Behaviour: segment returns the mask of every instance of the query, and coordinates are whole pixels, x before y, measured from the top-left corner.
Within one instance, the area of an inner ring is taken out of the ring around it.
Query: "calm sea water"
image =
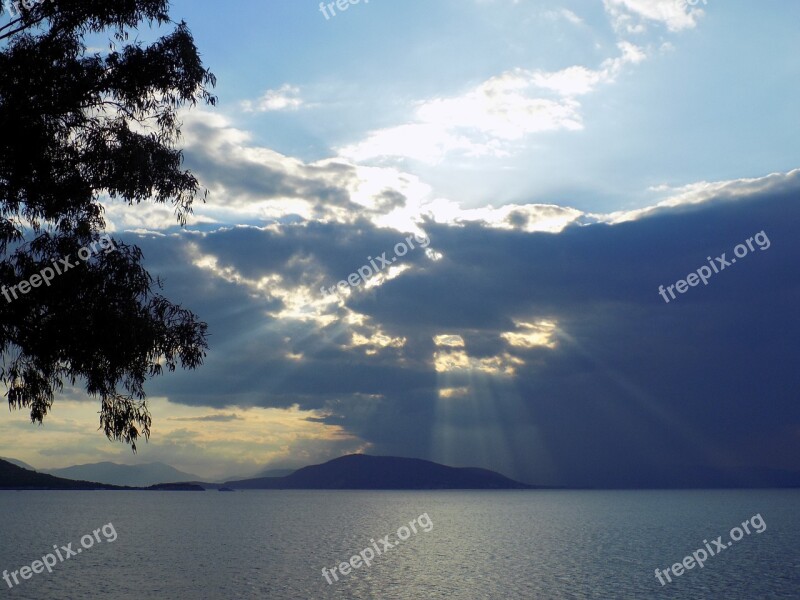
[[[81,537],[111,522],[118,538],[111,544],[100,531],[101,542],[56,566],[52,574],[36,574],[11,589],[0,579],[2,597],[37,600],[68,599],[299,599],[333,598],[362,599],[593,599],[636,598],[725,599],[800,598],[800,491],[687,491],[331,492],[261,491],[226,493],[211,491],[203,493],[115,492],[0,492],[0,569],[13,571],[40,558],[56,545],[79,549]],[[753,533],[662,588],[655,576],[655,567],[666,568],[720,535],[728,541],[730,529],[759,513],[768,528],[761,534]],[[395,543],[398,528],[426,513],[433,525],[429,533],[420,528],[403,543],[329,585],[322,575],[323,567],[331,568],[347,560],[389,533]]]

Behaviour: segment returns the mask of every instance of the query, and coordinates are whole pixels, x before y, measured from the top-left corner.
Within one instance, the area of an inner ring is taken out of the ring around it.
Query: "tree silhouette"
[[[144,269],[140,248],[100,236],[105,226],[101,197],[134,204],[144,201],[173,204],[178,222],[184,226],[200,187],[195,177],[181,165],[179,108],[201,101],[213,105],[217,99],[208,91],[217,81],[204,67],[187,25],[170,20],[168,0],[25,0],[0,10],[0,295],[0,380],[5,386],[10,409],[29,409],[32,422],[41,424],[65,383],[78,384],[100,401],[100,427],[109,439],[129,443],[134,451],[140,434],[149,437],[151,421],[145,398],[144,380],[177,367],[195,369],[205,357],[207,325],[187,310],[158,294],[162,284]],[[129,38],[139,25],[151,26],[151,31],[171,30],[148,45]],[[110,49],[104,53],[87,51],[86,36],[107,35]]]

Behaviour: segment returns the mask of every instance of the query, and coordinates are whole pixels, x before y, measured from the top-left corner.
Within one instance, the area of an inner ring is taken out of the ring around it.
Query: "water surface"
[[[36,574],[11,589],[1,580],[4,597],[35,600],[112,598],[116,600],[283,599],[347,598],[352,599],[573,599],[652,598],[713,599],[800,598],[799,491],[445,491],[427,492],[330,491],[254,491],[230,493],[122,492],[0,492],[0,507],[5,518],[0,526],[0,569],[15,570],[70,542],[78,549],[81,537],[111,522],[118,537],[113,543],[105,539],[55,567],[53,573]],[[665,586],[659,585],[654,569],[669,567],[721,534],[727,541],[730,529],[759,513],[768,527],[762,534],[752,534]],[[330,585],[321,570],[337,566],[389,533],[394,543],[398,528],[426,513],[434,526],[428,533],[421,528],[406,541]]]

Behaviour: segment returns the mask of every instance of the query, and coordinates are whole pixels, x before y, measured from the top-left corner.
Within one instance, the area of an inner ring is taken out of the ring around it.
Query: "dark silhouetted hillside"
[[[102,490],[125,489],[120,487],[92,482],[64,479],[50,475],[39,473],[22,468],[4,460],[0,460],[0,489],[11,490]]]
[[[227,487],[241,489],[357,489],[390,490],[454,489],[531,489],[535,487],[508,478],[496,472],[479,468],[455,468],[420,459],[362,455],[358,454],[341,457],[322,464],[304,467],[285,477],[269,477],[226,482]]]
[[[19,467],[5,460],[0,460],[0,490],[109,490],[132,491],[136,490],[153,491],[205,491],[203,487],[188,483],[176,483],[160,484],[145,488],[139,487],[124,487],[107,484],[86,481],[65,479],[46,474],[36,472]]]

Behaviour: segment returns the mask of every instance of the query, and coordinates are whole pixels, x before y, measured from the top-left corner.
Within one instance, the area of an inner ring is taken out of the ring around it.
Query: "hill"
[[[25,469],[32,471],[38,471],[34,467],[20,460],[15,459],[7,457],[0,456],[0,460],[3,460]]]
[[[341,457],[322,464],[304,467],[287,476],[259,478],[226,482],[226,486],[236,489],[350,489],[383,490],[462,489],[531,489],[535,487],[508,478],[490,470],[478,468],[455,468],[420,459],[364,455],[358,454]]]
[[[5,460],[0,460],[0,490],[102,490],[125,489],[110,485],[86,481],[80,481],[65,479],[46,474],[36,472],[20,467]]]

